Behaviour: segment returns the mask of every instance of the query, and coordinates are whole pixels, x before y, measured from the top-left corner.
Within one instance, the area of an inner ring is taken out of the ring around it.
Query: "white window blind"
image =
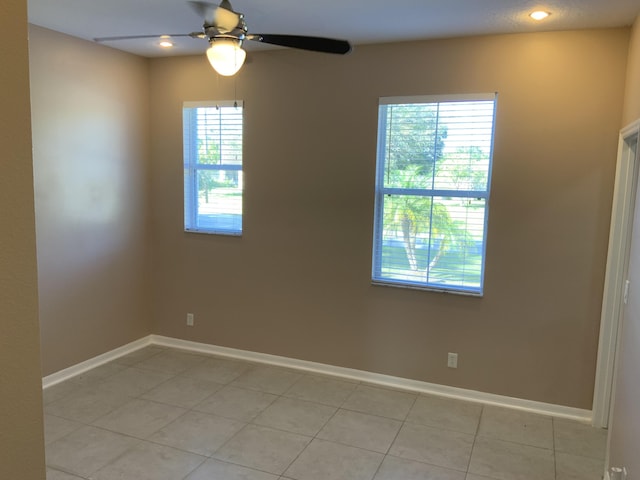
[[[193,103],[186,102],[183,109],[184,164],[184,227],[186,231],[240,235],[242,231],[242,211],[243,174],[242,167],[243,135],[243,107],[241,102]]]
[[[373,283],[441,290],[480,295],[483,289],[486,237],[495,109],[495,94],[466,96],[381,98],[379,109],[379,118],[373,268]]]

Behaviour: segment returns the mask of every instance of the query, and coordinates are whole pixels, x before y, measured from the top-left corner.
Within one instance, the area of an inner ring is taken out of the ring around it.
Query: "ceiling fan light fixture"
[[[220,75],[227,76],[232,76],[236,74],[243,65],[246,57],[246,52],[242,49],[240,40],[231,38],[213,38],[210,43],[210,47],[207,51],[207,57],[211,65]]]
[[[531,12],[529,16],[533,19],[537,21],[540,21],[550,16],[550,13],[546,11],[538,10],[538,11]]]
[[[170,48],[174,45],[169,35],[161,35],[160,38],[159,46],[163,48]]]

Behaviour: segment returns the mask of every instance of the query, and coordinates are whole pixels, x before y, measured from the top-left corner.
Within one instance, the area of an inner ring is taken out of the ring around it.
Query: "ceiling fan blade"
[[[266,34],[254,34],[247,35],[246,39],[270,44],[300,49],[327,53],[340,54],[348,54],[351,50],[351,46],[348,41],[335,39],[319,37],[292,35]]]
[[[96,42],[103,42],[123,40],[138,39],[156,38],[160,39],[162,37],[182,37],[203,38],[207,38],[202,32],[193,32],[188,34],[166,34],[144,35],[132,35],[122,36],[100,37],[92,39]]]
[[[213,25],[215,17],[215,12],[219,6],[208,2],[200,1],[188,1],[188,3],[197,14],[202,18],[203,18],[206,25]]]
[[[224,33],[231,32],[239,25],[242,15],[234,11],[229,0],[224,0],[218,5],[202,1],[195,1],[193,0],[188,2],[191,6],[204,20],[205,26],[214,26]]]
[[[215,13],[213,25],[215,25],[220,31],[225,32],[230,32],[237,28],[241,20],[241,15],[237,13],[221,6],[216,9]]]

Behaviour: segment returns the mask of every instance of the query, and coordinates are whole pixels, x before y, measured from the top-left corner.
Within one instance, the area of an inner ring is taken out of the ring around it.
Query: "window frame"
[[[242,187],[242,207],[240,215],[240,229],[214,227],[210,228],[198,226],[198,210],[199,202],[198,173],[202,171],[214,171],[237,172],[244,178],[244,102],[240,100],[224,100],[222,101],[185,101],[182,108],[183,120],[183,166],[184,170],[183,201],[183,226],[185,232],[239,237],[243,235],[244,225],[244,192]],[[228,108],[230,107],[241,109],[242,140],[240,164],[208,164],[198,163],[198,150],[197,136],[198,122],[187,118],[197,108]]]
[[[484,284],[490,196],[491,188],[498,93],[482,93],[480,94],[430,95],[379,97],[376,161],[375,195],[372,264],[372,285],[386,286],[480,297],[484,296]],[[387,106],[395,105],[449,103],[492,101],[493,105],[491,137],[488,155],[487,181],[486,190],[464,190],[386,187],[384,181],[388,159],[385,153],[387,126]],[[438,284],[394,279],[382,276],[383,257],[384,201],[386,195],[414,195],[434,199],[440,197],[484,199],[484,212],[480,274],[480,284],[478,288],[459,286],[446,287]]]

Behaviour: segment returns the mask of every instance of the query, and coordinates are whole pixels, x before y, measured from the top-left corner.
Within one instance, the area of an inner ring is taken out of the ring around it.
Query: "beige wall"
[[[629,478],[637,478],[640,473],[640,460],[637,454],[637,447],[640,442],[640,417],[637,412],[640,404],[640,385],[637,372],[640,361],[640,195],[636,200],[633,240],[630,255],[631,260],[630,275],[631,284],[628,305],[623,322],[618,355],[617,374],[609,440],[609,466],[627,467]],[[623,126],[640,119],[640,17],[638,17],[632,30],[627,75],[627,87],[625,92]]]
[[[0,479],[41,480],[45,479],[38,320],[37,279],[29,95],[29,73],[27,35],[27,0],[5,0],[0,5],[0,60],[3,66],[0,71],[0,316]]]
[[[623,119],[623,125],[627,125],[636,120],[640,119],[640,17],[638,17],[631,31],[631,36],[629,46],[627,77],[624,102]]]
[[[151,60],[152,205],[154,333],[231,347],[292,357],[488,392],[589,409],[591,405],[618,131],[622,110],[629,29],[495,36],[361,47],[345,58],[288,50],[254,53],[235,81],[215,77],[203,56]],[[484,299],[372,286],[370,282],[377,103],[379,96],[487,92],[499,92]],[[182,229],[182,168],[181,107],[184,100],[232,99],[235,91],[245,102],[245,213],[243,238],[185,234]],[[446,352],[459,352],[459,369],[446,369]],[[196,314],[196,327],[185,327],[185,312]]]
[[[148,170],[148,63],[145,59],[36,27],[30,27],[30,39],[34,161],[43,373],[48,374],[108,351],[151,333],[147,270],[148,236]]]

